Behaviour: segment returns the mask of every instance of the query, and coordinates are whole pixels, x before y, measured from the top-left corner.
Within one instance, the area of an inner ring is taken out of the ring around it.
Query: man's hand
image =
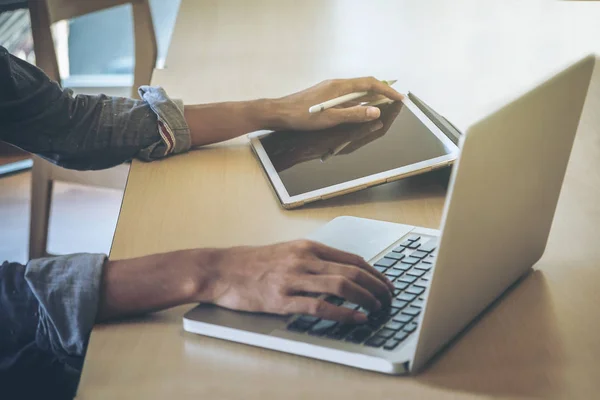
[[[264,129],[275,130],[312,130],[325,129],[344,123],[356,123],[376,120],[380,115],[380,110],[376,107],[366,107],[359,103],[374,101],[385,97],[391,100],[401,101],[404,97],[391,87],[372,77],[362,78],[328,80],[300,92],[277,99],[263,99],[247,101],[216,103],[197,105],[185,105],[184,115],[190,130],[192,146],[200,146],[228,140],[250,132]],[[314,105],[350,93],[364,91],[369,93],[365,97],[316,114],[309,114],[308,109]]]
[[[255,312],[264,312],[284,315],[297,313],[314,315],[325,319],[349,322],[366,322],[366,314],[332,304],[309,294],[325,294],[337,296],[370,310],[378,310],[383,306],[388,306],[391,301],[393,286],[384,275],[380,273],[360,257],[331,248],[315,242],[301,240],[297,241],[261,247],[241,247],[219,250],[214,255],[212,264],[204,267],[202,283],[197,300],[201,302],[209,302],[231,309]]]
[[[386,84],[372,77],[363,78],[327,80],[305,90],[273,101],[273,113],[277,116],[275,124],[271,129],[279,130],[283,129],[306,130],[324,129],[344,123],[357,123],[375,120],[380,117],[380,110],[376,107],[363,106],[356,102],[347,103],[312,115],[307,111],[311,106],[354,92],[370,92],[368,97],[356,99],[360,102],[373,100],[383,96],[391,100],[399,101],[404,98],[401,94]]]
[[[327,319],[349,322],[366,322],[366,314],[334,305],[310,295],[326,294],[341,297],[372,311],[390,304],[393,286],[384,276],[358,256],[340,251],[317,243],[302,240],[291,242],[259,247],[239,247],[224,249],[198,249],[177,251],[125,260],[108,261],[104,268],[100,292],[97,322],[155,311],[183,304],[198,302],[210,303],[236,310],[273,313],[282,315],[298,313],[315,315]]]

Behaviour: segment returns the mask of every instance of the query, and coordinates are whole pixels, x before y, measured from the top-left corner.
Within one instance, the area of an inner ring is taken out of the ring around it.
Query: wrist
[[[251,101],[251,114],[257,117],[257,121],[256,122],[257,130],[274,130],[281,129],[283,126],[284,117],[279,100],[277,99],[260,99]]]
[[[191,302],[211,303],[215,301],[218,284],[221,279],[221,272],[219,266],[220,253],[225,250],[217,249],[193,249],[195,250],[186,250],[188,261],[184,263],[191,266],[186,271],[187,280],[192,283],[186,293]]]

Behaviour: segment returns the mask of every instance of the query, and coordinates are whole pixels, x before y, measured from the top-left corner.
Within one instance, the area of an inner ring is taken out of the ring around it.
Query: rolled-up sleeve
[[[148,105],[156,115],[158,132],[162,140],[157,141],[139,152],[139,158],[149,161],[166,156],[173,153],[175,154],[184,152],[190,149],[191,145],[190,131],[183,114],[184,106],[182,101],[169,98],[163,88],[159,87],[143,86],[138,91],[140,96]]]
[[[67,168],[83,170],[96,170],[114,166],[136,157],[148,161],[186,151],[190,148],[190,132],[184,117],[184,110],[182,101],[171,99],[161,87],[143,86],[139,91],[142,100],[102,95],[73,95],[71,90],[62,88],[50,79],[38,68],[9,54],[4,48],[0,47],[0,139],[43,157],[56,164]]]
[[[96,318],[99,299],[99,287],[106,256],[98,254],[77,254],[73,255],[33,260],[26,264],[4,262],[0,266],[0,398],[72,398],[76,390],[90,333]]]
[[[39,317],[36,334],[36,342],[40,348],[49,350],[61,360],[84,355],[89,335],[95,322],[98,308],[100,286],[103,267],[106,261],[106,256],[101,254],[75,254],[71,255],[31,260],[26,266],[25,273],[25,279],[33,295],[37,299]]]

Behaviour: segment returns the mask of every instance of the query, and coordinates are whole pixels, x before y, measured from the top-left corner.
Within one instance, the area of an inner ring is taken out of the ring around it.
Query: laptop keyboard
[[[430,239],[415,235],[411,235],[399,245],[374,264],[375,268],[389,278],[395,287],[393,300],[388,308],[374,312],[368,313],[368,322],[364,324],[345,324],[327,320],[323,320],[313,316],[297,316],[286,328],[291,331],[336,340],[341,340],[353,343],[386,350],[394,350],[416,330],[420,320],[424,299],[424,294],[431,278],[437,244],[437,239]],[[325,300],[336,305],[366,312],[357,305],[346,301],[338,297],[330,296]]]

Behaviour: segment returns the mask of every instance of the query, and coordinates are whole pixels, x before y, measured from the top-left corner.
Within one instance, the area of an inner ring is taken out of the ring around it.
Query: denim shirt
[[[109,168],[136,157],[149,162],[190,149],[190,133],[183,115],[183,103],[169,98],[161,87],[142,86],[139,90],[141,100],[104,96],[75,95],[52,81],[39,69],[9,54],[6,49],[0,46],[0,139],[44,158],[62,167],[81,170]],[[75,254],[63,256],[31,260],[25,265],[7,262],[0,265],[0,397],[11,399],[10,387],[18,391],[12,395],[18,398],[31,398],[42,392],[52,398],[73,397],[90,333],[96,319],[102,272],[107,257],[102,254]]]

